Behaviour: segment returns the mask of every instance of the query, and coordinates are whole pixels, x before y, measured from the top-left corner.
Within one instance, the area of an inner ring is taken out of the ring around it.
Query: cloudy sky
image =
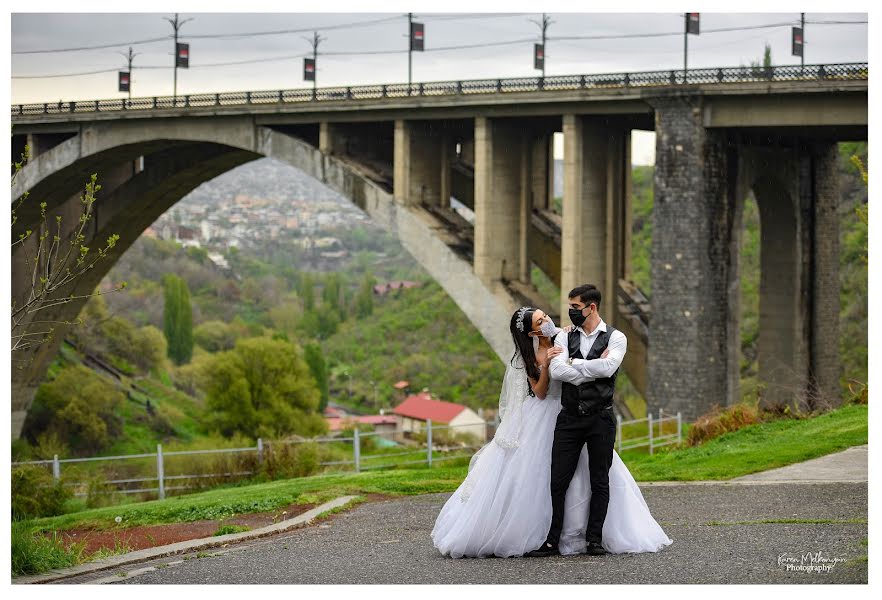
[[[180,27],[180,41],[190,43],[190,69],[178,69],[178,94],[309,87],[302,79],[302,57],[312,51],[307,39],[315,29],[324,38],[319,47],[318,80],[320,86],[401,82],[407,80],[407,18],[405,13],[229,13],[183,12],[180,19],[192,19]],[[116,71],[127,64],[123,55],[131,45],[135,54],[132,78],[132,96],[171,95],[173,85],[171,24],[163,18],[175,16],[170,13],[13,13],[11,17],[11,103],[22,103],[119,97]],[[682,13],[551,13],[546,52],[547,75],[683,68]],[[538,13],[421,13],[413,18],[425,24],[426,52],[413,54],[413,81],[533,76],[532,43],[539,40]],[[701,13],[701,35],[689,37],[689,67],[741,66],[761,58],[765,43],[770,44],[774,64],[798,64],[799,59],[790,55],[790,26],[798,25],[800,13]],[[868,33],[867,24],[839,24],[843,21],[867,21],[867,13],[806,13],[806,63],[859,62],[868,61]],[[641,37],[594,39],[554,39],[561,38],[628,35]],[[495,45],[462,49],[443,48],[477,44]],[[54,77],[95,71],[106,71],[87,75]],[[113,47],[72,50],[80,47],[109,46]]]
[[[190,42],[191,68],[177,72],[179,93],[306,87],[301,76],[302,56],[312,51],[306,38],[314,28],[326,39],[320,43],[319,86],[407,81],[407,17],[402,13],[360,13],[338,14],[304,13],[181,13],[181,19],[192,19],[180,28],[181,41]],[[173,27],[162,17],[173,17],[173,13],[85,14],[12,14],[12,102],[18,103],[118,97],[115,69],[124,68],[129,43],[134,51],[133,95],[163,95],[172,93],[172,39],[139,44],[131,43],[170,36]],[[683,17],[675,13],[598,14],[550,13],[547,49],[547,74],[565,74],[682,68],[683,58]],[[414,54],[414,81],[467,78],[533,76],[532,43],[538,40],[538,14],[437,13],[416,15],[415,19],[425,23],[427,52]],[[770,43],[775,64],[798,64],[798,58],[790,56],[790,26],[798,24],[799,13],[733,14],[701,13],[702,34],[689,38],[689,64],[696,67],[746,64],[761,57],[765,43]],[[866,13],[807,13],[806,63],[867,61],[867,24],[812,24],[831,21],[867,21]],[[666,34],[670,36],[615,39],[553,40],[557,37]],[[119,43],[118,47],[21,55],[28,51],[78,48]],[[453,50],[433,50],[441,47],[512,41],[509,45]],[[111,72],[75,77],[24,79],[18,77],[72,74],[107,69]],[[769,28],[711,32],[716,29],[781,24]],[[300,29],[304,32],[260,35],[244,35]],[[258,61],[239,65],[209,66],[216,63]],[[387,50],[399,52],[387,54],[365,54]]]

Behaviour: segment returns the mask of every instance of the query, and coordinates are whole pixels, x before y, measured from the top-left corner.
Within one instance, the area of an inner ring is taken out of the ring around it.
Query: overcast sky
[[[180,19],[193,18],[180,28],[180,41],[190,43],[190,69],[178,69],[178,94],[243,90],[286,89],[312,86],[302,80],[302,56],[311,52],[308,32],[216,38],[197,38],[201,35],[252,33],[292,29],[317,30],[325,39],[319,47],[318,84],[324,86],[401,82],[407,80],[407,17],[402,13],[181,13]],[[169,36],[173,27],[162,17],[173,17],[173,13],[16,14],[11,17],[11,103],[125,97],[117,91],[117,70],[127,65],[122,55],[132,42]],[[550,13],[546,59],[547,75],[613,72],[683,68],[683,14],[671,13]],[[425,24],[426,53],[413,53],[413,81],[430,81],[492,77],[534,76],[531,45],[539,39],[538,14],[420,13],[414,19]],[[799,13],[725,14],[701,13],[701,36],[689,36],[689,67],[742,66],[761,58],[765,43],[771,44],[773,64],[799,64],[799,59],[790,55],[790,27],[799,23]],[[867,62],[867,25],[812,24],[816,21],[866,21],[867,13],[807,13],[805,63]],[[132,45],[135,54],[132,81],[132,97],[172,94],[172,43],[170,39]],[[678,32],[671,36],[622,39],[556,41],[553,37],[660,33]],[[73,52],[14,54],[23,51],[71,48],[119,43],[118,47]],[[471,49],[431,51],[438,47],[521,40],[514,44]],[[322,56],[322,52],[373,52],[386,50],[404,50],[396,54]],[[106,69],[110,72],[74,77],[22,79],[16,77],[71,74]],[[778,27],[714,33],[712,29],[783,23]],[[323,28],[386,18],[385,22],[346,28]],[[243,65],[207,66],[213,63],[257,60]]]

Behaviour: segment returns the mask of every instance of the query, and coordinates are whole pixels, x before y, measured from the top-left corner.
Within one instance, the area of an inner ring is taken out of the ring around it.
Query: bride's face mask
[[[551,339],[561,330],[556,327],[553,321],[549,316],[545,315],[539,327],[538,336],[534,330],[532,335],[535,349],[538,347],[538,339],[539,335]]]

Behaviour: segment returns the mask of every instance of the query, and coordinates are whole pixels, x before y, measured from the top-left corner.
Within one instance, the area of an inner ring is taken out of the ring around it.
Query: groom
[[[540,548],[529,552],[526,556],[541,557],[559,554],[558,545],[563,524],[566,493],[577,466],[582,447],[587,444],[591,493],[586,535],[588,554],[599,555],[607,553],[602,544],[602,531],[609,501],[609,472],[612,462],[617,423],[612,408],[616,377],[627,348],[627,340],[624,334],[604,322],[600,317],[601,293],[595,286],[588,284],[574,288],[568,295],[570,319],[576,327],[567,334],[557,334],[554,344],[562,349],[562,353],[551,360],[550,377],[562,381],[562,409],[557,418],[552,449],[551,477],[552,519],[547,538]]]

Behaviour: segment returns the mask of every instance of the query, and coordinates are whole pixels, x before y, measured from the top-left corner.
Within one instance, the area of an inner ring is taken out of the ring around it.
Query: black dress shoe
[[[608,553],[606,549],[598,542],[594,541],[590,541],[587,545],[587,554],[592,555],[603,555]]]
[[[541,547],[535,550],[529,552],[524,555],[527,557],[545,557],[555,555],[559,555],[560,553],[558,546],[546,541],[542,545]]]

